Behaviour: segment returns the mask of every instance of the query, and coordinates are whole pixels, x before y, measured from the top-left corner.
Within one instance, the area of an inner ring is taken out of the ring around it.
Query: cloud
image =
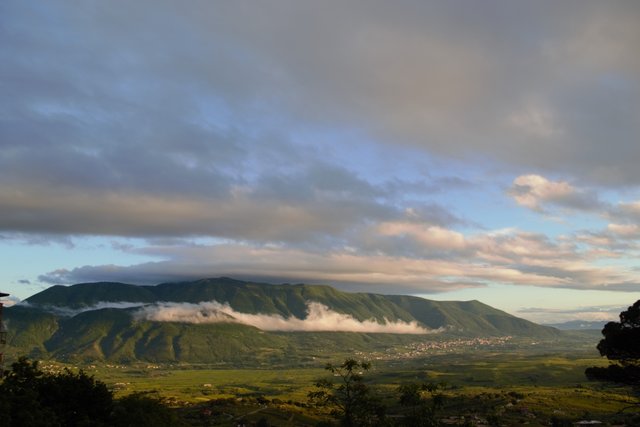
[[[409,236],[425,247],[446,251],[451,250],[460,250],[464,248],[465,244],[465,237],[461,233],[436,226],[403,222],[381,222],[376,227],[376,234],[380,236]]]
[[[548,308],[536,307],[528,307],[520,309],[516,312],[541,322],[548,323],[552,322],[557,323],[575,320],[592,321],[600,321],[605,322],[618,320],[619,314],[626,307],[614,305],[609,305],[605,306],[585,306],[567,309]]]
[[[612,222],[607,224],[606,228],[595,231],[589,231],[585,230],[575,233],[574,237],[575,241],[590,246],[590,251],[596,258],[628,258],[635,257],[640,249],[640,230],[636,224]],[[619,216],[613,217],[609,219],[626,221],[625,219]]]
[[[155,284],[168,281],[192,280],[208,277],[226,276],[244,280],[253,280],[274,283],[290,282],[323,283],[335,285],[345,289],[387,293],[422,292],[440,292],[462,288],[486,286],[469,275],[461,275],[463,266],[453,263],[378,255],[361,255],[345,251],[324,252],[320,253],[276,247],[255,247],[244,245],[223,245],[168,248],[152,248],[151,252],[164,254],[168,260],[127,266],[105,265],[77,267],[69,270],[61,269],[39,276],[40,281],[52,284],[66,284],[100,280],[147,284]]]
[[[248,8],[238,2],[218,3],[196,1],[188,8],[142,0],[123,8],[107,2],[81,6],[68,1],[27,6],[23,1],[7,0],[0,18],[0,79],[4,82],[0,113],[0,240],[39,244],[89,235],[183,240],[184,245],[151,243],[138,250],[155,261],[126,267],[97,260],[90,265],[55,270],[41,276],[45,283],[69,283],[107,278],[149,282],[218,275],[324,281],[352,286],[370,281],[381,289],[439,291],[498,283],[584,288],[608,285],[632,290],[639,279],[622,263],[616,267],[606,261],[631,245],[640,211],[634,202],[609,205],[598,194],[640,185],[639,156],[640,112],[639,5],[633,2],[513,3],[491,0],[481,3],[403,1],[399,4],[353,0],[320,4],[275,0]],[[522,207],[547,214],[586,212],[608,216],[610,230],[587,230],[574,241],[514,229],[522,222],[493,195],[505,176],[516,176],[506,192]],[[192,244],[203,236],[216,242],[210,245]],[[508,234],[485,231],[501,227],[513,229]]]
[[[514,179],[513,183],[507,192],[518,204],[538,212],[545,213],[550,208],[558,208],[582,211],[594,211],[603,208],[604,206],[595,193],[576,188],[567,182],[563,181],[552,181],[540,175],[521,175]]]
[[[611,208],[609,214],[612,219],[622,224],[627,223],[634,224],[640,222],[640,201],[636,200],[637,201],[625,202],[621,202]]]
[[[61,284],[75,283],[99,280],[151,284],[167,281],[193,280],[204,277],[227,276],[247,280],[274,282],[328,283],[345,289],[389,293],[418,293],[441,292],[473,287],[484,287],[491,283],[577,289],[602,289],[632,292],[637,291],[638,273],[631,268],[594,262],[606,260],[612,254],[595,252],[590,248],[584,248],[569,238],[552,239],[542,234],[524,232],[516,229],[487,232],[466,236],[442,229],[431,230],[427,227],[414,227],[401,223],[401,227],[390,227],[394,235],[374,234],[367,237],[369,246],[360,246],[318,251],[307,248],[293,248],[280,245],[259,245],[225,243],[182,246],[161,245],[138,248],[135,253],[162,260],[127,266],[107,265],[85,266],[67,270],[53,271],[40,277],[43,282]],[[408,241],[415,245],[409,250],[396,248],[406,246]]]
[[[408,0],[400,7],[355,1],[322,6],[275,0],[257,8],[196,2],[190,13],[145,1],[125,9],[107,4],[81,8],[66,2],[29,8],[15,1],[5,4],[2,31],[2,76],[7,88],[2,109],[3,149],[0,164],[2,182],[24,193],[37,184],[44,187],[34,198],[57,188],[83,189],[82,194],[124,192],[137,196],[220,198],[255,174],[292,165],[333,152],[333,138],[318,137],[319,143],[297,143],[316,129],[332,136],[355,130],[363,132],[372,143],[393,147],[417,147],[429,155],[495,161],[509,168],[573,174],[582,182],[640,184],[640,175],[635,167],[638,102],[639,63],[633,54],[640,36],[636,23],[640,8],[631,4],[601,5],[597,2],[582,3],[579,12],[567,5],[507,5],[496,1],[482,6],[426,5]],[[168,18],[176,32],[165,31]]]
[[[425,221],[442,226],[466,222],[436,202],[420,200],[404,200],[398,193],[383,184],[377,187],[346,168],[315,162],[302,170],[265,173],[253,178],[253,182],[229,187],[228,193],[212,197],[205,195],[181,194],[107,190],[93,191],[82,189],[44,189],[37,186],[5,186],[0,191],[0,229],[10,230],[2,238],[39,244],[59,241],[70,247],[74,246],[70,236],[99,235],[154,238],[159,237],[189,238],[195,236],[204,236],[233,239],[240,241],[269,242],[326,246],[342,242],[353,229],[368,223],[410,217],[412,221]],[[393,185],[400,185],[402,181],[395,179]]]
[[[237,312],[228,305],[215,302],[185,303],[166,303],[145,306],[135,313],[135,318],[159,322],[176,322],[200,324],[219,323],[223,322],[244,324],[268,331],[302,331],[311,332],[326,331],[374,333],[415,334],[425,334],[441,332],[440,330],[428,330],[414,322],[394,321],[386,320],[382,323],[378,323],[375,319],[360,321],[349,315],[335,312],[324,305],[316,302],[307,302],[307,316],[303,319],[270,314],[253,314]]]
[[[517,129],[523,133],[537,139],[549,139],[558,136],[562,131],[555,122],[555,114],[548,110],[547,108],[533,105],[528,105],[524,110],[513,112],[508,121]]]
[[[2,298],[0,301],[5,307],[10,307],[17,304],[20,304],[21,300],[18,297],[11,295],[10,296]]]
[[[53,244],[62,246],[68,249],[73,249],[75,245],[71,236],[69,236],[58,234],[42,233],[24,232],[16,232],[12,231],[4,234],[0,234],[0,242],[4,241],[9,242],[16,242],[22,244],[33,246],[49,246]]]
[[[0,227],[11,230],[46,233],[94,234],[124,236],[177,236],[202,235],[254,240],[296,241],[311,240],[318,235],[339,235],[346,228],[367,219],[393,215],[394,208],[357,197],[324,195],[314,196],[311,189],[309,201],[287,201],[247,194],[240,190],[226,198],[217,200],[193,199],[177,196],[148,196],[143,194],[103,193],[82,194],[68,192],[57,195],[35,191],[19,194],[6,187],[0,194],[0,203],[4,208],[0,216]]]
[[[618,224],[612,223],[607,225],[607,230],[618,237],[624,239],[631,239],[635,240],[640,239],[640,227],[636,224]]]

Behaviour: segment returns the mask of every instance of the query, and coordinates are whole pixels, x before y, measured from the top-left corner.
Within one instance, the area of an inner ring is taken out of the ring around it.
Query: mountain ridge
[[[214,363],[238,354],[254,352],[262,357],[287,358],[286,352],[310,352],[299,348],[322,334],[324,345],[338,349],[349,343],[362,350],[378,346],[393,345],[434,338],[434,332],[466,337],[489,336],[514,336],[556,339],[561,333],[557,330],[521,319],[477,301],[433,301],[414,296],[343,292],[327,285],[289,284],[271,284],[241,281],[225,277],[183,282],[166,282],[151,287],[115,282],[82,283],[70,286],[54,286],[26,299],[24,304],[5,309],[10,328],[9,343],[16,350],[62,359]],[[397,330],[407,331],[414,336],[398,334]]]
[[[560,330],[594,330],[601,331],[605,325],[609,321],[600,321],[582,320],[578,319],[564,322],[556,323],[552,323],[544,324],[544,326],[550,326]]]

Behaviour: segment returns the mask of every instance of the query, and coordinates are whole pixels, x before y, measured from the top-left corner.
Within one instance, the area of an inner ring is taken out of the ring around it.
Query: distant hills
[[[561,331],[524,320],[476,301],[435,301],[409,296],[343,292],[324,285],[287,284],[277,285],[239,281],[228,278],[216,278],[188,282],[164,283],[154,286],[143,286],[106,282],[51,287],[29,298],[21,304],[5,309],[10,350],[14,353],[64,360],[131,362],[141,361],[152,362],[244,364],[279,363],[286,360],[310,360],[333,352],[382,350],[387,347],[448,337],[486,337],[503,336],[553,338],[560,336]]]
[[[575,320],[559,323],[548,324],[545,326],[550,326],[562,330],[597,330],[599,331],[603,329],[605,324],[609,322],[605,321],[597,321]]]

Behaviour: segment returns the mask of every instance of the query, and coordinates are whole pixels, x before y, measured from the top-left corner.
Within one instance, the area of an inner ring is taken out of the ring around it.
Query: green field
[[[397,409],[397,386],[404,383],[425,381],[446,382],[446,403],[440,416],[451,423],[479,425],[491,415],[504,425],[522,425],[537,426],[550,425],[552,418],[563,421],[599,420],[608,425],[629,421],[633,413],[616,414],[633,402],[628,388],[590,382],[584,376],[585,367],[607,364],[594,350],[585,349],[563,350],[536,347],[536,351],[512,349],[498,351],[469,349],[448,353],[438,353],[401,361],[394,359],[374,361],[372,370],[366,376],[367,382],[386,403],[391,414]],[[109,385],[120,396],[135,392],[151,392],[166,399],[169,404],[177,408],[192,425],[232,425],[240,418],[255,422],[262,417],[279,426],[314,425],[329,415],[307,405],[307,393],[313,389],[315,380],[330,377],[323,368],[324,361],[318,361],[317,367],[288,369],[216,369],[206,366],[178,365],[87,365],[84,369]]]

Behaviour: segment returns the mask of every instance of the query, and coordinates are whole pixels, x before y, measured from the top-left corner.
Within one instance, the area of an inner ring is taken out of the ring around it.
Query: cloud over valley
[[[188,303],[168,302],[149,304],[138,302],[101,302],[91,306],[75,308],[52,306],[38,306],[40,308],[62,316],[71,316],[90,311],[105,309],[125,309],[131,313],[134,319],[158,322],[173,322],[194,324],[237,323],[252,326],[265,331],[280,331],[291,332],[295,331],[312,332],[331,331],[340,332],[382,333],[403,334],[431,334],[441,332],[440,329],[427,329],[419,325],[416,321],[406,322],[401,320],[393,321],[386,319],[380,323],[374,319],[360,321],[350,315],[336,312],[325,305],[317,302],[307,301],[306,317],[300,318],[293,316],[285,317],[279,314],[251,313],[244,313],[233,309],[229,304],[210,301],[211,302]],[[30,306],[29,302],[21,302],[21,306]]]
[[[441,332],[438,330],[429,330],[419,325],[414,321],[410,322],[385,320],[382,324],[374,319],[359,321],[350,315],[337,312],[318,302],[307,302],[307,316],[302,319],[293,316],[285,317],[275,314],[252,314],[239,312],[233,309],[227,304],[215,302],[187,303],[170,303],[147,305],[143,307],[134,314],[136,318],[152,321],[163,322],[177,322],[197,324],[222,323],[239,323],[252,326],[267,331],[296,331],[317,332],[324,331],[376,333],[411,334],[425,334]]]

